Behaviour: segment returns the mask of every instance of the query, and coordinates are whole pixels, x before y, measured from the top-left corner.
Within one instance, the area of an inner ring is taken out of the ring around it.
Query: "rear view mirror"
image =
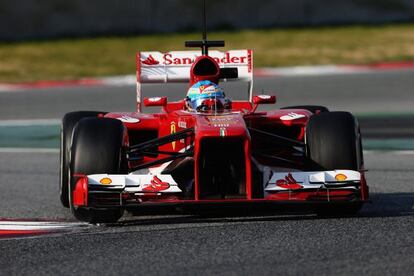
[[[153,106],[160,106],[165,107],[167,104],[167,97],[152,97],[150,98],[144,98],[144,104],[146,107]]]
[[[272,104],[276,103],[276,96],[274,95],[256,95],[254,96],[253,97],[253,104],[257,105],[262,104]]]

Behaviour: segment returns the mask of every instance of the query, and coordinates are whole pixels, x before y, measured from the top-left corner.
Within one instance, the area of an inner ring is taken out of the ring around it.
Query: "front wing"
[[[89,175],[77,175],[77,180],[73,196],[74,207],[97,208],[119,208],[161,205],[198,205],[252,203],[284,203],[291,205],[296,203],[304,205],[311,204],[342,203],[361,203],[367,201],[365,189],[367,188],[363,174],[359,172],[350,170],[336,170],[332,171],[300,172],[280,172],[272,171],[270,179],[263,184],[263,197],[259,198],[206,199],[198,200],[183,198],[183,192],[171,175],[159,174],[137,175],[138,174],[118,175],[99,174]]]

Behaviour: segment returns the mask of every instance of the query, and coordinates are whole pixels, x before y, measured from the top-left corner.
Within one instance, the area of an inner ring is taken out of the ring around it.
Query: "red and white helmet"
[[[188,91],[186,100],[187,102],[187,106],[190,110],[194,110],[198,112],[212,112],[210,111],[222,112],[225,110],[231,109],[231,101],[226,98],[224,93],[221,87],[214,83],[205,79],[204,81],[200,81],[191,86]]]

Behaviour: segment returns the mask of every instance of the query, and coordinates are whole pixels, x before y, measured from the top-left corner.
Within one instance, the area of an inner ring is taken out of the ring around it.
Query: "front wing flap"
[[[361,173],[356,171],[348,170],[336,170],[332,171],[301,172],[273,172],[272,176],[265,188],[265,192],[281,192],[291,190],[323,189],[330,188],[348,188],[355,189],[361,184]]]
[[[357,171],[349,170],[335,170],[331,171],[299,172],[273,172],[272,176],[265,186],[265,198],[273,200],[286,201],[330,202],[346,202],[365,201],[367,200],[365,191],[366,187],[365,180],[363,174]]]
[[[124,175],[95,174],[93,175],[87,175],[90,190],[114,190],[126,192],[131,193],[165,193],[169,194],[174,193],[182,193],[177,184],[174,180],[171,175],[164,175],[160,174],[156,175],[138,175],[134,174]]]

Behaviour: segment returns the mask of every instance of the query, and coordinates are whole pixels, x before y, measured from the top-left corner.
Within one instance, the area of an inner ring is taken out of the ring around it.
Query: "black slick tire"
[[[127,164],[123,149],[124,131],[123,123],[119,120],[107,118],[86,118],[79,121],[74,130],[73,137],[70,160],[70,170],[71,174],[97,174],[101,173],[114,174],[120,174],[127,173]],[[72,193],[76,185],[75,181],[71,178],[69,195],[71,211],[77,219],[92,223],[113,223],[123,216],[123,209],[117,208],[94,209],[81,207],[73,207]]]
[[[360,132],[357,120],[351,113],[345,112],[326,112],[311,117],[306,127],[306,136],[307,156],[310,161],[308,166],[308,170],[325,170],[346,169],[359,171],[363,165],[363,157]],[[336,206],[326,206],[317,210],[317,213],[322,216],[341,216],[354,215],[358,212],[362,204],[351,202],[348,204],[343,204]]]
[[[60,183],[59,187],[60,201],[64,207],[69,208],[68,188],[70,179],[69,178],[69,154],[70,148],[72,141],[72,136],[73,130],[78,122],[83,118],[92,117],[96,117],[100,114],[105,114],[105,112],[91,111],[80,111],[76,112],[72,112],[65,114],[62,120],[60,136]]]

